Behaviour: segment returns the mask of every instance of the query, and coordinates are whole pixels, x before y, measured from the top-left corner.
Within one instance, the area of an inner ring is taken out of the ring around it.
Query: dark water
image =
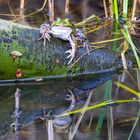
[[[0,83],[0,140],[47,140],[47,128],[45,120],[42,120],[39,118],[44,117],[44,112],[47,114],[50,110],[58,112],[62,109],[65,110],[70,104],[70,102],[65,100],[67,94],[70,94],[69,89],[73,92],[76,98],[76,109],[82,108],[88,96],[89,92],[93,92],[90,104],[91,105],[102,102],[111,98],[115,100],[124,99],[132,99],[137,97],[122,89],[114,85],[114,81],[119,81],[120,79],[129,87],[137,91],[138,91],[137,73],[136,70],[131,70],[129,74],[125,72],[125,76],[117,73],[104,73],[93,78],[87,79],[83,77],[78,79],[61,79],[49,80],[45,82],[31,82],[23,83],[25,82],[17,83]],[[126,140],[129,136],[134,123],[136,119],[139,107],[139,103],[127,103],[119,105],[91,110],[86,112],[75,135],[74,140],[90,140],[94,139],[105,140],[111,139],[116,140]],[[93,14],[100,16],[102,16],[104,10],[102,5],[102,1],[94,0],[87,0],[87,4],[84,0],[70,0],[70,13],[69,18],[74,21],[80,21],[85,18]],[[12,20],[17,18],[19,13],[19,1],[5,0],[0,0],[0,14],[6,14],[4,15],[0,15],[0,17],[5,19]],[[15,98],[14,96],[16,88],[20,88],[22,92],[21,94],[20,103],[21,110],[22,112],[20,116],[21,130],[16,134],[11,126],[14,120],[11,116],[12,116],[14,109]],[[23,24],[39,27],[41,23],[48,19],[49,13],[47,5],[44,10],[32,16],[18,21]],[[44,1],[42,0],[26,0],[25,5],[24,14],[26,15],[30,13],[35,11],[41,7]],[[64,12],[65,0],[55,1],[55,17],[66,17]],[[102,40],[110,33],[102,30],[102,34],[89,35],[91,41]],[[133,140],[140,140],[140,122],[138,122],[135,128],[131,138]],[[68,138],[67,134],[55,134],[55,140],[67,140]],[[75,125],[78,118],[78,114],[72,116],[73,120],[72,126]],[[105,100],[105,92],[107,89],[110,96]],[[108,90],[108,83],[112,83],[112,87],[111,85]],[[86,9],[84,11],[83,8],[86,4]],[[113,131],[112,139],[110,132]],[[9,16],[5,15],[7,14],[12,14]],[[110,116],[114,119],[112,121]]]
[[[0,130],[1,140],[13,140],[17,139],[26,140],[47,140],[47,131],[46,122],[39,117],[44,117],[44,112],[46,113],[50,111],[50,110],[58,112],[63,109],[64,111],[70,104],[70,102],[65,100],[67,94],[71,94],[69,92],[70,89],[74,94],[77,102],[76,109],[81,108],[84,104],[88,96],[89,92],[93,92],[90,104],[91,105],[105,101],[104,97],[107,83],[111,82],[112,84],[111,89],[107,91],[112,93],[110,94],[111,98],[115,100],[120,99],[132,99],[136,97],[128,92],[120,88],[118,89],[113,83],[113,82],[118,80],[122,75],[117,76],[113,76],[113,80],[110,80],[104,84],[96,88],[94,83],[96,83],[96,86],[104,82],[103,79],[90,79],[80,78],[84,80],[82,81],[77,80],[67,79],[50,80],[47,82],[42,82],[24,83],[16,84],[15,86],[11,85],[0,85]],[[102,127],[98,130],[100,131],[99,139],[103,140],[108,139],[108,133],[109,129],[107,124],[109,121],[108,115],[109,113],[109,107],[105,107],[89,111],[85,114],[82,120],[75,136],[73,140],[88,140],[92,139],[96,136],[97,132],[97,123],[99,120],[100,113],[103,117]],[[120,140],[127,139],[134,123],[136,119],[137,114],[139,107],[139,103],[126,103],[115,106],[112,106],[113,124],[114,124],[113,131],[113,140]],[[17,138],[13,128],[9,126],[15,121],[11,116],[12,116],[14,109],[14,94],[18,86],[22,91],[20,101],[20,105],[22,112],[20,118],[21,126],[21,130],[17,133]],[[131,88],[137,90],[137,81],[132,81],[137,78],[136,71],[132,69],[130,75],[126,74],[124,78],[124,84],[128,85]],[[139,138],[139,130],[140,128],[138,123],[131,138],[138,140]],[[57,134],[56,132],[55,136],[56,140],[67,139],[67,134]],[[78,119],[78,114],[73,116],[72,115],[73,121],[73,127]],[[90,120],[91,124],[89,126]],[[84,83],[86,82],[86,84],[81,84]],[[91,120],[92,116],[92,122]]]

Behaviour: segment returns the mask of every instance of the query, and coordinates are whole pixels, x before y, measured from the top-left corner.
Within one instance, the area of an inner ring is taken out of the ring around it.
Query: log
[[[15,79],[16,79],[16,73],[18,69],[21,69],[22,73],[22,77],[20,78],[28,78],[41,76],[49,76],[60,75],[70,73],[74,74],[89,73],[96,72],[100,71],[100,72],[113,69],[117,70],[123,67],[120,64],[120,57],[115,53],[109,50],[105,49],[101,49],[95,50],[90,53],[90,55],[84,55],[69,71],[69,67],[67,64],[69,60],[69,59],[65,58],[69,55],[64,52],[71,48],[70,47],[70,43],[53,37],[51,37],[51,41],[46,41],[46,45],[44,47],[43,44],[43,40],[38,41],[38,39],[41,36],[38,28],[29,27],[27,26],[0,19],[0,80]],[[22,53],[22,56],[18,58],[13,61],[13,59],[8,55],[13,51],[18,51]],[[87,52],[85,48],[78,48],[77,51],[75,61],[81,57],[81,56]]]

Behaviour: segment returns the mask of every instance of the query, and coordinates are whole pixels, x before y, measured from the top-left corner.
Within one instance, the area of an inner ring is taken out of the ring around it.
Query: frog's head
[[[73,27],[73,25],[68,18],[63,19],[59,18],[57,18],[52,24],[52,26],[56,26],[69,27]]]

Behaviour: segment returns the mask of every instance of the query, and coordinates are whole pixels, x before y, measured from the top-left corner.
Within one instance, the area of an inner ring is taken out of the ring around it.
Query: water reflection
[[[81,108],[84,104],[88,96],[89,91],[92,90],[92,97],[90,103],[90,105],[104,101],[104,91],[105,85],[98,86],[104,82],[109,79],[99,78],[89,78],[87,79],[84,77],[77,80],[75,79],[65,79],[49,80],[46,82],[35,82],[31,84],[23,83],[18,84],[17,82],[15,86],[4,85],[6,86],[1,85],[0,90],[0,130],[1,140],[13,140],[18,139],[25,140],[23,139],[36,140],[43,140],[47,139],[47,129],[46,120],[40,119],[44,117],[44,111],[46,115],[51,109],[56,114],[67,109],[72,102],[65,100],[67,94],[69,94],[69,89],[74,93],[76,100],[77,104],[75,109]],[[138,103],[127,103],[125,104],[121,104],[113,107],[113,115],[114,121],[113,119],[114,127],[114,139],[120,139],[120,135],[125,140],[129,135],[129,133],[136,118],[138,109],[139,107]],[[96,130],[96,126],[98,122],[100,109],[95,110],[87,111],[82,120],[74,138],[74,140],[87,140],[93,138],[95,134]],[[21,130],[14,133],[12,128],[10,127],[13,122],[13,118],[11,118],[12,113],[13,115],[15,98],[14,92],[15,93],[17,87],[22,90],[21,96],[20,105],[22,112],[20,119],[21,123]],[[112,95],[112,99],[132,99],[136,97],[121,89],[120,88],[118,93],[114,94],[117,88],[113,85]],[[108,139],[107,130],[107,116],[106,118],[108,108],[105,108],[104,117],[104,122],[100,131],[100,139]],[[54,136],[56,140],[68,139],[68,134],[66,133],[57,134],[56,132]],[[130,87],[137,89],[137,87],[129,76],[127,75],[125,79]],[[72,126],[74,126],[78,118],[78,114],[72,116],[73,120]],[[137,138],[139,134],[138,131],[140,129],[137,125],[133,138]],[[136,78],[136,71],[131,71],[132,75],[135,80]],[[117,80],[118,76],[113,79]],[[108,73],[106,77],[109,77]],[[112,75],[109,76],[112,78]]]

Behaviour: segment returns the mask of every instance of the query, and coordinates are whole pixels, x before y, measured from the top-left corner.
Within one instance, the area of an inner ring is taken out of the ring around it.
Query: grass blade
[[[123,16],[126,20],[127,17],[128,9],[128,0],[123,0]]]
[[[139,59],[138,55],[136,51],[136,47],[131,38],[128,30],[126,25],[125,24],[124,29],[121,30],[124,36],[127,40],[131,46],[132,49],[137,63],[138,67],[139,71],[140,69],[140,57]]]
[[[135,95],[140,98],[140,93],[134,90],[123,84],[118,82],[114,82],[116,85],[126,90],[132,94]]]
[[[97,140],[100,134],[100,131],[102,127],[105,114],[106,110],[105,108],[101,108],[99,111],[98,120],[97,125],[95,130],[95,134],[93,139]],[[105,84],[105,91],[103,99],[106,100],[110,99],[110,90],[108,89],[111,89],[112,83],[111,85],[112,82],[111,81],[107,81]]]
[[[87,107],[86,109],[84,108],[77,110],[76,110],[62,114],[56,116],[54,117],[59,117],[69,115],[78,113],[82,112],[86,110],[86,111],[98,108],[103,107],[111,106],[116,105],[123,103],[127,103],[140,102],[140,100],[132,99],[128,100],[128,99],[124,100],[110,100],[104,101],[100,103],[98,103],[94,105]]]

